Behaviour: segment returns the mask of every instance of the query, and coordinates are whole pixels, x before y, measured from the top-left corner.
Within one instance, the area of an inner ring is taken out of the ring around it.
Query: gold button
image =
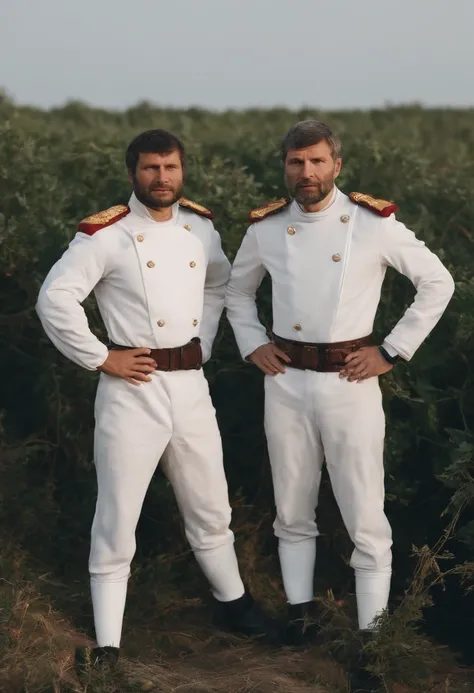
[[[185,224],[184,227],[185,230],[189,231],[191,230],[191,226],[189,224]]]
[[[335,254],[332,256],[332,260],[335,262],[339,262],[341,259],[341,258],[340,254]]]
[[[193,326],[197,326],[198,325],[198,321],[199,320],[195,319],[193,321]]]
[[[350,218],[348,215],[343,215],[340,217],[340,221],[343,223],[345,223],[349,222]]]
[[[287,233],[290,235],[294,235],[296,232],[294,228],[290,226],[289,228],[288,226]]]
[[[150,260],[150,261],[147,262],[147,267],[152,268],[156,267],[154,262]]]
[[[139,242],[143,242],[144,240],[144,236],[140,234],[141,235],[138,235],[136,240]]]
[[[301,331],[302,328],[300,324],[295,324],[293,327],[294,330],[297,331]]]
[[[165,321],[163,320],[159,320],[157,323],[157,324],[159,327],[163,327],[165,325]]]
[[[193,268],[196,266],[196,262],[195,261],[191,261],[189,264],[190,267]]]

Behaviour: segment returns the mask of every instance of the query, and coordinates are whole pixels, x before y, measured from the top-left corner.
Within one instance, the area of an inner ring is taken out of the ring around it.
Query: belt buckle
[[[328,349],[326,356],[327,365],[332,367],[341,368],[345,365],[345,358],[347,354],[347,349],[340,348],[335,350]]]
[[[318,346],[307,345],[303,346],[302,360],[302,364],[305,369],[307,368],[317,370],[320,364],[320,352]],[[314,363],[311,359],[305,357],[316,352],[316,358]]]

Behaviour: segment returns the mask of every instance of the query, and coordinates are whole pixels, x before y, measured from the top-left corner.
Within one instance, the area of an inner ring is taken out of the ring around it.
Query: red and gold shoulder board
[[[263,206],[250,211],[248,215],[248,221],[251,223],[255,223],[261,221],[267,217],[271,215],[275,214],[281,211],[288,206],[291,202],[291,200],[287,198],[281,198],[280,200],[274,201],[267,204]]]
[[[124,205],[117,205],[97,213],[86,218],[81,221],[78,226],[78,231],[91,236],[97,231],[110,225],[120,220],[130,213],[129,207]]]
[[[348,195],[351,201],[366,208],[382,217],[389,217],[392,213],[396,213],[399,208],[395,203],[386,200],[375,198],[369,195],[357,192],[353,192]]]
[[[194,212],[199,215],[212,220],[214,217],[212,211],[201,205],[193,201],[189,200],[185,198],[180,198],[178,202],[180,206],[184,207]]]

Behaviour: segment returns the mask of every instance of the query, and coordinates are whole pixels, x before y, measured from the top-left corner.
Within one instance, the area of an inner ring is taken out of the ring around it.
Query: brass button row
[[[340,217],[340,221],[343,223],[347,223],[351,220],[350,219],[349,215],[343,215]],[[296,229],[294,227],[290,226],[287,229],[287,233],[290,235],[295,235],[296,231]]]
[[[157,323],[158,327],[164,327],[166,323],[165,322],[164,320],[158,320]],[[194,319],[192,324],[194,325],[192,326],[197,326],[199,323],[200,322],[196,319]]]
[[[151,260],[147,262],[147,267],[149,268],[153,268],[155,267],[155,263]],[[195,261],[191,261],[188,265],[192,268],[196,267],[196,263]]]
[[[143,235],[142,234],[138,234],[136,238],[137,242],[142,242],[145,240]],[[185,224],[184,227],[185,230],[189,231],[191,230],[191,226],[189,224]]]

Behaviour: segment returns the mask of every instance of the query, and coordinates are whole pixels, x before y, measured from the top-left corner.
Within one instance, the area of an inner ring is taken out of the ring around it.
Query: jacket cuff
[[[382,342],[382,346],[387,352],[391,357],[401,356],[395,348],[390,344],[386,341]]]

